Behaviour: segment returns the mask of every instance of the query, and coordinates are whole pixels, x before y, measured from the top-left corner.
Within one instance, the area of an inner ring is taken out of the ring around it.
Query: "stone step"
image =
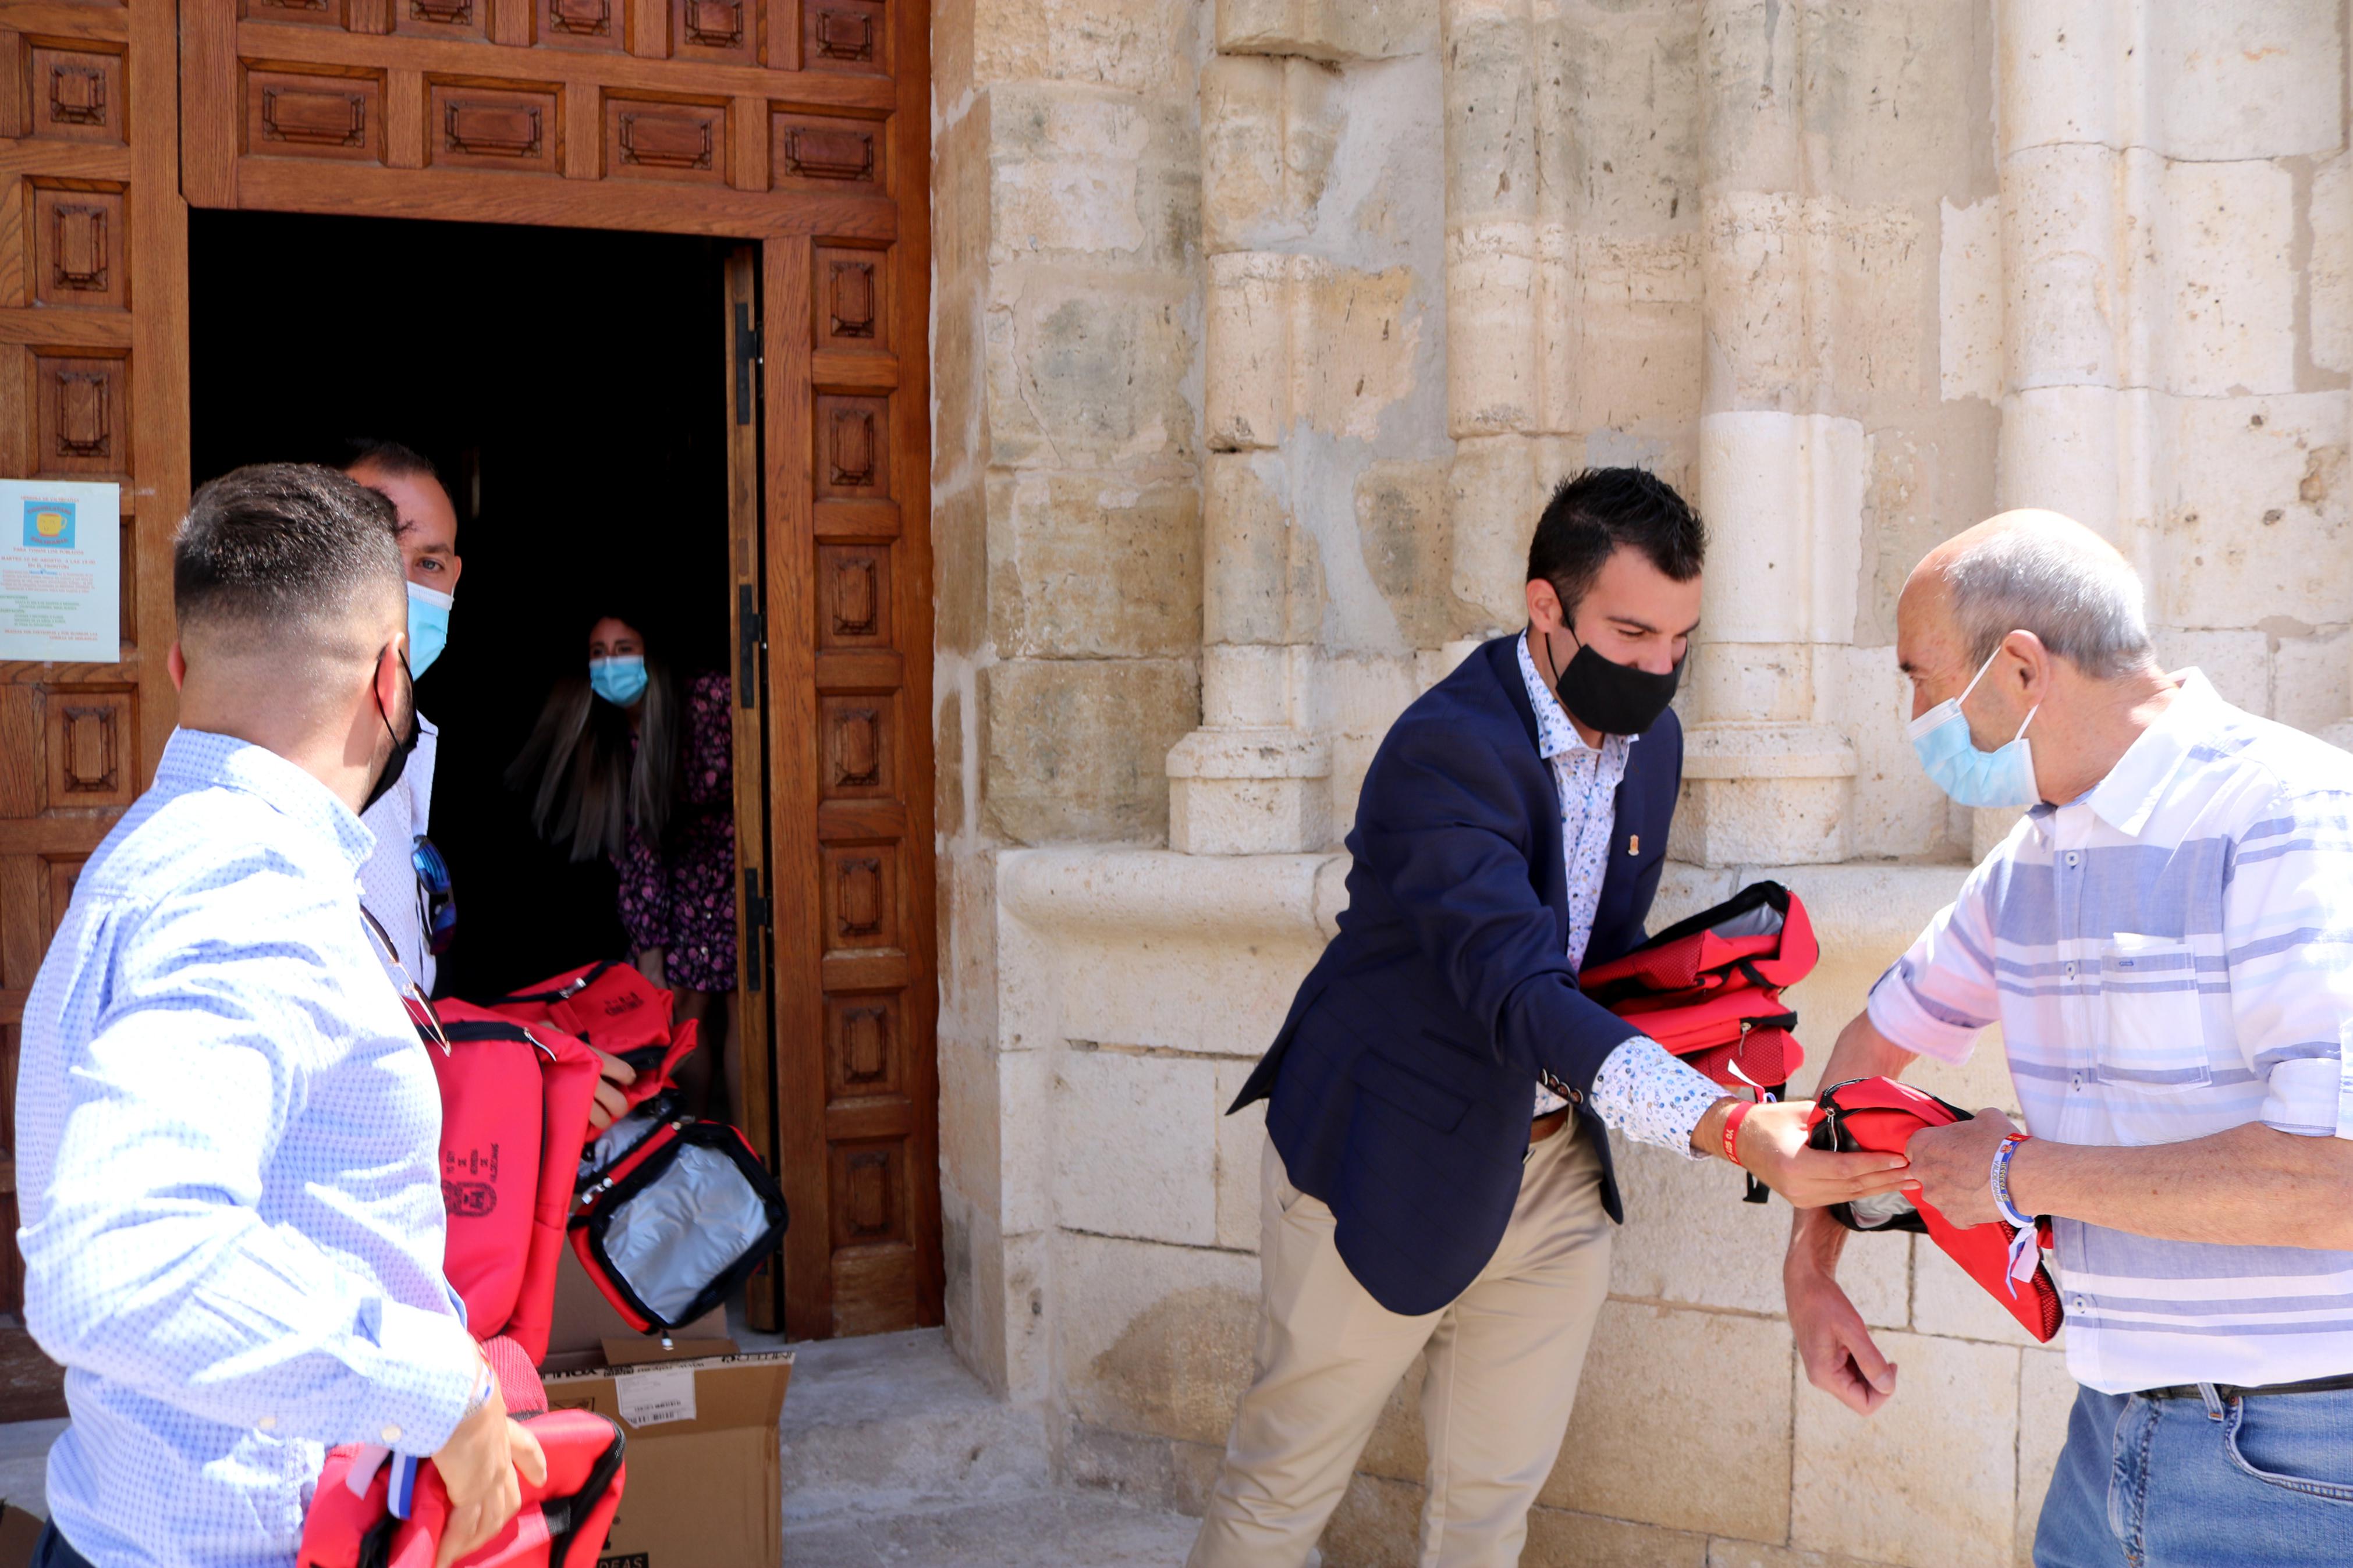
[[[796,1362],[780,1423],[786,1528],[835,1521],[856,1532],[858,1521],[992,1505],[1044,1491],[1052,1485],[1044,1414],[1037,1407],[1008,1405],[995,1398],[955,1357],[939,1329],[830,1341],[795,1342]]]
[[[839,1518],[795,1525],[788,1522],[784,1540],[787,1568],[1170,1568],[1184,1562],[1198,1522],[1179,1515],[1142,1509],[1101,1493],[1067,1490],[987,1501],[890,1518],[855,1520]]]

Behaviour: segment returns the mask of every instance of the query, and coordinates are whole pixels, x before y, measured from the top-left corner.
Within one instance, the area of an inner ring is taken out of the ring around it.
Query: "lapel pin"
[[[1628,852],[1630,856],[1639,854],[1640,842],[1639,835],[1630,835],[1628,848]]]

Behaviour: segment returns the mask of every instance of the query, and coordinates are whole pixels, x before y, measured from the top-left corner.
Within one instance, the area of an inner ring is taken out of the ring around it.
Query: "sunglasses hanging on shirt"
[[[437,957],[446,952],[453,942],[456,919],[451,875],[445,858],[427,836],[420,834],[413,837],[412,866],[417,880],[417,908],[426,952]]]

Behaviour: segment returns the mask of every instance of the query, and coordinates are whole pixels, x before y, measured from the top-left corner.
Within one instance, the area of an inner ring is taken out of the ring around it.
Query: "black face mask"
[[[1682,659],[1663,676],[1610,661],[1579,640],[1578,649],[1565,670],[1556,671],[1556,689],[1564,708],[1575,720],[1601,733],[1631,736],[1646,732],[1667,709],[1678,687]],[[1548,638],[1545,639],[1547,665],[1553,663]]]
[[[409,676],[405,657],[402,658],[402,669],[407,694],[406,705],[406,737],[395,728],[387,714],[380,713],[394,743],[382,770],[364,801],[361,810],[362,816],[395,786],[404,773],[406,762],[417,744],[421,731],[417,716],[413,678]]]

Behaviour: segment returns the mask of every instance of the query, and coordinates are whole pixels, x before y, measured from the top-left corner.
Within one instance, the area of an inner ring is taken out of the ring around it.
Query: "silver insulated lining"
[[[709,1284],[733,1266],[762,1237],[770,1224],[764,1203],[734,1162],[720,1150],[685,1143],[662,1173],[613,1214],[604,1234],[604,1249],[614,1271],[661,1321],[675,1323]]]

